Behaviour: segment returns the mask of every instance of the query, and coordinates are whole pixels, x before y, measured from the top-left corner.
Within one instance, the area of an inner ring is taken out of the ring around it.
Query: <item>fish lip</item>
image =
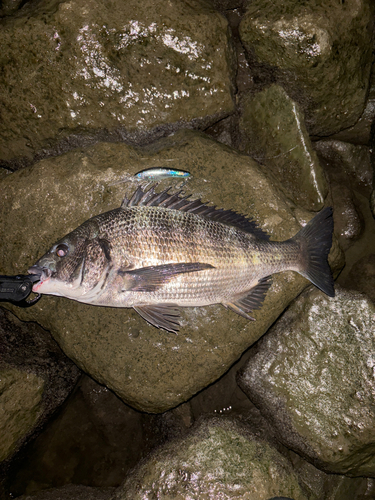
[[[32,265],[28,270],[29,275],[34,275],[39,277],[39,279],[35,284],[34,282],[33,289],[32,287],[33,292],[38,293],[39,288],[52,276],[52,272],[50,269],[38,266],[39,265]]]
[[[40,280],[42,281],[47,278],[51,277],[52,273],[53,272],[49,269],[44,267],[41,267],[37,265],[33,265],[28,269],[28,273],[32,275],[38,275],[40,276]]]

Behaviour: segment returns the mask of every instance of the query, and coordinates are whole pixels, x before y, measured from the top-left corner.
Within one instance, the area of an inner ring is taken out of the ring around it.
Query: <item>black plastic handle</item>
[[[36,297],[28,301],[26,299],[32,291],[33,284],[40,280],[40,276],[36,274],[26,275],[8,276],[0,275],[0,301],[10,302],[21,307],[28,307],[35,304],[41,297],[41,294],[36,294]]]

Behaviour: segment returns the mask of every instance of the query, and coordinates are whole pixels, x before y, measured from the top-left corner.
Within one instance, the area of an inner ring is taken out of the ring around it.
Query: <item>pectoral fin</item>
[[[259,280],[258,284],[254,287],[244,296],[232,302],[224,304],[223,305],[228,308],[232,310],[243,317],[249,320],[255,320],[248,313],[253,311],[259,309],[263,303],[266,295],[272,283],[272,278],[269,276]]]
[[[152,292],[158,290],[163,285],[168,282],[174,277],[180,274],[200,271],[213,268],[213,265],[202,263],[174,263],[170,264],[156,266],[152,266],[126,271],[118,271],[119,275],[124,277],[123,287],[122,291],[145,292]]]
[[[170,304],[159,304],[155,305],[135,306],[134,309],[148,322],[154,326],[158,328],[162,328],[171,332],[176,333],[179,329],[180,324],[179,321],[180,318],[179,309],[176,305]]]

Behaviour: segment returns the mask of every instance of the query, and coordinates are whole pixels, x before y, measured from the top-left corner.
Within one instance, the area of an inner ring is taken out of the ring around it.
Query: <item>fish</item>
[[[219,209],[180,191],[172,192],[170,187],[158,193],[157,184],[140,185],[129,198],[125,197],[120,207],[92,217],[58,241],[28,270],[29,274],[38,274],[41,280],[32,287],[35,293],[55,295],[98,306],[132,308],[153,326],[175,333],[179,332],[181,308],[220,304],[249,320],[255,320],[250,314],[261,307],[272,282],[272,275],[287,270],[295,271],[308,279],[330,297],[334,297],[334,282],[327,259],[332,244],[333,220],[331,207],[324,208],[293,237],[284,241],[271,241],[269,236],[253,219],[232,210]]]
[[[192,175],[187,171],[171,169],[154,167],[139,172],[134,176],[138,179],[141,180],[151,179],[152,180],[160,180],[170,178],[187,178]]]

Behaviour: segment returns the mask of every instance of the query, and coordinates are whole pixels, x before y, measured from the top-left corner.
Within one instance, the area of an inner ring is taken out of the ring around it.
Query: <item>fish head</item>
[[[97,234],[89,224],[86,223],[65,236],[53,245],[48,252],[41,257],[35,264],[28,269],[29,274],[36,274],[40,276],[39,282],[34,284],[33,291],[37,293],[61,296],[78,300],[86,294],[96,286],[108,264],[108,249],[101,244]]]

